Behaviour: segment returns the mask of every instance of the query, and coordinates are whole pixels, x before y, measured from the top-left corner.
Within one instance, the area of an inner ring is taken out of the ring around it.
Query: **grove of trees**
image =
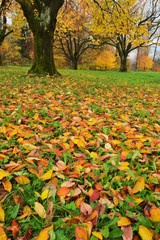
[[[33,58],[33,63],[29,72],[33,73],[49,75],[58,74],[55,64],[53,52],[62,59],[63,58],[65,63],[72,69],[77,69],[79,64],[83,63],[86,57],[92,61],[91,65],[94,65],[96,69],[108,70],[117,69],[118,64],[120,71],[127,71],[128,66],[127,61],[130,53],[137,49],[137,57],[140,63],[136,60],[136,68],[142,70],[153,69],[153,62],[159,63],[156,57],[157,48],[160,36],[159,32],[160,22],[160,0],[112,0],[108,1],[104,0],[50,0],[0,0],[0,41],[1,53],[6,38],[10,45],[18,44],[14,48],[14,52],[17,47],[18,54]],[[138,58],[139,49],[153,45],[155,44],[154,52],[152,57],[145,54]],[[26,41],[27,42],[28,56],[25,52]],[[142,61],[148,66],[143,67]],[[10,25],[6,22],[10,19]],[[11,51],[9,46],[7,51]],[[2,63],[0,56],[0,65]]]

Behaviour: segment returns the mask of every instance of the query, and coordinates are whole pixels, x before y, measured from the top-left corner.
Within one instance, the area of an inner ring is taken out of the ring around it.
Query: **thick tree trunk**
[[[70,61],[70,69],[77,70],[78,68],[78,61],[75,59],[74,59]]]
[[[45,75],[49,74],[50,75],[57,74],[57,71],[54,63],[53,52],[53,39],[56,22],[57,15],[60,8],[63,4],[65,0],[34,0],[30,1],[26,0],[16,0],[21,6],[25,16],[33,33],[34,37],[34,57],[33,64],[29,72],[32,73],[36,73],[41,75]]]
[[[54,62],[53,53],[53,31],[51,30],[45,30],[41,28],[34,33],[34,55],[33,64],[29,72],[31,73],[35,73],[43,75],[50,74],[48,75],[53,75],[58,73],[55,66]]]
[[[0,66],[2,66],[2,58],[0,53]]]
[[[121,55],[123,56],[120,56],[121,61],[120,70],[122,72],[126,72],[127,70],[127,56],[125,55]]]

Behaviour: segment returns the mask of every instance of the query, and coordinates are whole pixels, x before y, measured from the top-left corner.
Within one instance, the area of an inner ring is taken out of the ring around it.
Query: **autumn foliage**
[[[153,61],[152,58],[146,55],[141,55],[139,58],[137,68],[144,71],[149,70],[151,70],[153,65]]]
[[[97,66],[97,70],[99,67],[99,69],[106,70],[113,70],[116,66],[117,62],[116,64],[116,58],[114,54],[115,53],[113,53],[109,50],[104,50],[97,58],[95,62]]]

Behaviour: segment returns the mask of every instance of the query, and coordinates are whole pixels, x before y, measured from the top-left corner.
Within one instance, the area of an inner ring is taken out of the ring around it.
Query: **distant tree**
[[[117,63],[116,64],[116,59],[115,54],[110,51],[112,50],[104,50],[104,52],[103,50],[97,58],[95,62],[97,67],[102,70],[111,70],[115,68]]]
[[[147,70],[151,70],[153,65],[153,61],[152,58],[146,55],[140,55],[139,58],[138,64],[137,68],[140,70],[146,71]]]
[[[108,1],[104,0],[99,1],[97,0],[88,0],[87,2],[90,7],[91,12],[93,17],[91,22],[90,27],[93,32],[101,37],[103,41],[104,41],[117,49],[121,62],[120,71],[127,71],[127,58],[130,52],[144,45],[148,45],[150,40],[152,40],[158,30],[160,26],[160,7],[159,0],[153,0],[149,1],[143,0],[142,1],[136,0],[124,0],[126,1],[118,0],[112,0]]]
[[[84,0],[80,0],[74,1],[67,0],[59,12],[58,17],[56,32],[56,35],[55,48],[59,49],[64,55],[69,63],[71,69],[75,69],[76,70],[80,61],[81,57],[86,51],[87,49],[96,47],[91,38],[91,32],[89,29],[86,25],[90,18],[89,13],[89,7],[85,4]]]
[[[57,72],[54,61],[53,54],[53,43],[54,33],[56,25],[57,19],[57,14],[64,2],[64,0],[16,0],[21,6],[25,16],[28,22],[34,38],[34,55],[33,64],[30,70],[30,73],[45,74],[51,74],[49,75],[57,74]]]

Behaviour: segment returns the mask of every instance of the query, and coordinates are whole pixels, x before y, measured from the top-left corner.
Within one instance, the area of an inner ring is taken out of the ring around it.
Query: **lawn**
[[[0,240],[10,239],[27,240],[31,239],[46,240],[99,240],[133,240],[160,240],[160,222],[160,73],[144,72],[131,72],[127,73],[111,72],[60,70],[62,77],[45,77],[39,78],[33,75],[27,76],[27,68],[0,67],[0,206]]]

